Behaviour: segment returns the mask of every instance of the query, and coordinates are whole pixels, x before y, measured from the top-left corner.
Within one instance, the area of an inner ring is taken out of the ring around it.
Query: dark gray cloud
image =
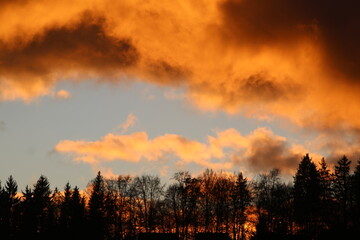
[[[190,74],[190,70],[189,70],[182,66],[177,66],[169,63],[163,60],[158,60],[160,61],[153,62],[149,62],[147,65],[147,71],[151,78],[154,78],[155,81],[159,83],[166,84],[177,85],[182,83]]]
[[[0,75],[13,78],[20,74],[22,79],[26,79],[25,75],[36,76],[45,76],[56,71],[61,71],[65,72],[73,70],[82,70],[100,73],[105,76],[110,75],[128,67],[135,65],[140,57],[135,47],[132,43],[130,39],[118,39],[111,36],[105,31],[106,23],[104,19],[99,17],[94,17],[89,14],[85,14],[81,21],[72,25],[59,27],[55,26],[48,28],[41,34],[36,35],[30,41],[22,42],[20,38],[10,46],[0,42]]]
[[[245,165],[249,169],[254,172],[267,172],[272,169],[276,168],[287,174],[292,173],[295,171],[301,159],[306,152],[305,148],[302,146],[293,145],[285,138],[274,135],[271,131],[261,128],[260,128],[247,137],[248,141],[245,151],[240,151],[231,156],[234,164],[241,166]]]
[[[220,29],[224,34],[224,41],[234,41],[236,44],[256,47],[265,46],[280,46],[284,48],[291,47],[296,43],[306,38],[310,39],[319,44],[328,65],[328,70],[334,69],[347,76],[358,81],[360,76],[360,16],[359,12],[360,6],[360,2],[355,0],[344,1],[310,0],[297,1],[279,0],[228,0],[220,5],[223,18],[223,24]]]
[[[240,87],[238,92],[242,92],[242,99],[249,99],[253,101],[261,101],[259,102],[268,101],[275,101],[279,99],[285,99],[291,96],[297,95],[300,90],[300,87],[296,86],[289,81],[283,80],[281,83],[277,83],[276,79],[270,79],[264,74],[255,74],[241,81],[242,85]]]
[[[247,157],[247,161],[251,169],[255,171],[260,172],[268,171],[274,168],[277,168],[281,170],[285,173],[288,173],[296,169],[298,164],[301,159],[301,154],[297,154],[292,152],[290,148],[286,142],[279,141],[275,139],[269,139],[265,139],[256,141],[251,145],[249,151],[251,154]]]

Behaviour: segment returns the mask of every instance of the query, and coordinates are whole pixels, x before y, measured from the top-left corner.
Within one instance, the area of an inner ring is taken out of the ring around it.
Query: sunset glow
[[[128,172],[136,174],[147,172],[161,173],[168,178],[177,170],[192,170],[196,173],[207,168],[229,171],[242,170],[254,175],[276,167],[285,174],[292,174],[303,155],[309,152],[317,162],[324,155],[332,165],[343,153],[357,160],[359,154],[360,50],[359,17],[356,11],[359,3],[329,3],[325,1],[246,0],[116,1],[101,0],[5,1],[0,1],[0,133],[2,159],[8,158],[0,170],[2,174],[14,173],[22,183],[29,183],[40,172],[28,173],[16,172],[14,158],[17,165],[44,165],[54,176],[56,182],[65,181],[61,173],[55,173],[58,164],[64,172],[73,167],[81,169],[77,182],[100,169],[116,174]],[[19,144],[22,150],[15,151]],[[23,141],[16,141],[24,136]]]

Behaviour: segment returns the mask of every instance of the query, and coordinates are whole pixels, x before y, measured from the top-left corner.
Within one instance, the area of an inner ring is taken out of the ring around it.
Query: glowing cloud
[[[0,100],[22,99],[29,102],[32,98],[50,94],[55,84],[63,79],[84,80],[90,78],[113,82],[137,79],[157,84],[185,88],[186,100],[205,110],[224,110],[230,113],[239,113],[254,117],[279,116],[290,120],[301,127],[324,130],[340,129],[345,130],[360,129],[359,107],[360,97],[360,59],[359,2],[354,0],[337,3],[321,0],[317,1],[257,0],[240,0],[194,1],[190,0],[156,1],[136,1],[83,0],[74,2],[69,0],[57,0],[51,1],[36,0],[32,1],[0,1]]]
[[[267,129],[259,128],[247,136],[243,136],[236,129],[229,129],[217,133],[215,137],[211,136],[207,136],[207,143],[203,143],[196,141],[174,134],[166,134],[150,140],[145,132],[139,132],[128,135],[115,135],[111,133],[94,142],[65,140],[60,142],[55,146],[55,150],[60,153],[64,153],[72,155],[76,161],[82,161],[98,167],[101,162],[118,161],[125,161],[137,163],[141,161],[157,161],[163,159],[166,155],[178,160],[178,164],[185,164],[194,163],[205,168],[221,169],[225,170],[230,169],[237,165],[259,172],[275,168],[281,169],[286,173],[296,168],[297,164],[306,150],[302,147],[300,152],[296,145],[290,146],[286,139],[276,135]],[[162,172],[166,172],[166,165],[162,167]]]

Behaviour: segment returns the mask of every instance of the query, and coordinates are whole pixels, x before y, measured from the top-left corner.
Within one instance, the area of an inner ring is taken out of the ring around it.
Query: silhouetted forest
[[[299,164],[292,182],[287,183],[281,182],[279,170],[275,169],[250,181],[241,172],[232,174],[207,170],[198,176],[193,178],[188,172],[178,172],[167,185],[162,184],[158,176],[149,175],[135,176],[121,175],[114,179],[105,179],[99,172],[95,178],[89,182],[87,190],[83,192],[67,183],[64,188],[51,190],[49,180],[42,175],[32,187],[27,186],[20,193],[16,182],[11,175],[0,187],[0,239],[62,239],[127,240],[138,239],[139,233],[172,233],[183,240],[192,239],[198,233],[226,233],[234,240],[252,239],[256,240],[267,239],[349,239],[360,234],[360,161],[352,172],[350,168],[350,162],[345,155],[337,162],[334,169],[330,169],[323,158],[319,164],[315,164],[309,156],[305,155]]]

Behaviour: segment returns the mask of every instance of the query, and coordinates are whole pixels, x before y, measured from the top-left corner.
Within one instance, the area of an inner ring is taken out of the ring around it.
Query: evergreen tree
[[[5,195],[5,192],[1,184],[1,180],[0,183],[0,234],[6,233],[4,235],[8,234],[5,232],[7,231],[6,226],[7,228],[6,223],[7,213],[6,209],[7,207],[7,203]]]
[[[10,175],[6,182],[6,184],[3,190],[4,201],[5,203],[4,209],[5,215],[5,222],[5,227],[6,235],[7,235],[9,239],[11,239],[15,237],[15,232],[18,219],[17,214],[18,216],[18,205],[20,200],[17,196],[17,191],[18,187],[16,182],[11,175]]]
[[[256,224],[256,231],[251,239],[347,239],[360,233],[360,160],[353,174],[350,174],[350,162],[345,156],[340,159],[335,167],[335,175],[331,174],[324,159],[322,159],[318,170],[307,153],[299,164],[294,180],[294,186],[281,182],[279,170],[275,169],[266,174],[262,174],[250,185],[242,173],[230,175],[208,170],[198,177],[192,177],[188,172],[180,172],[175,175],[176,182],[167,187],[165,199],[163,195],[163,187],[158,176],[144,175],[140,177],[121,176],[117,179],[104,179],[100,172],[89,184],[90,198],[86,209],[86,201],[76,186],[73,190],[68,182],[65,186],[63,194],[56,189],[51,192],[49,181],[42,175],[32,188],[26,187],[22,197],[18,197],[16,182],[11,175],[7,180],[5,186],[0,184],[0,239],[62,239],[131,240],[141,232],[156,233],[176,233],[183,240],[194,237],[198,232],[219,233],[231,234],[234,240],[248,239],[252,232],[252,224]]]
[[[346,229],[348,224],[348,212],[350,197],[351,182],[350,177],[350,167],[351,161],[344,155],[337,163],[335,167],[335,177],[334,181],[335,195],[337,200],[338,200],[340,207],[340,211],[343,224],[343,228]]]
[[[99,171],[96,177],[91,184],[91,193],[89,201],[89,219],[90,223],[91,239],[100,240],[104,238],[105,230],[105,210],[104,206],[105,200],[105,188],[104,181],[103,177]]]
[[[56,187],[55,188],[52,194],[51,194],[49,207],[48,212],[48,217],[46,225],[47,230],[46,234],[47,238],[58,239],[62,239],[61,235],[62,231],[60,224],[61,210],[63,199],[62,193],[58,191],[60,190]]]
[[[33,208],[35,220],[36,228],[35,230],[39,238],[45,238],[50,224],[52,219],[51,219],[50,209],[51,211],[51,195],[52,191],[50,189],[50,184],[48,180],[45,176],[41,175],[34,186],[33,195]]]
[[[86,229],[85,208],[85,198],[81,196],[78,188],[77,186],[73,189],[69,203],[69,236],[67,236],[71,239],[77,239],[86,238],[86,234],[83,234],[89,231]]]
[[[321,189],[320,200],[320,214],[322,226],[325,230],[331,227],[331,225],[335,224],[336,220],[336,218],[334,218],[334,212],[337,208],[336,209],[335,203],[333,199],[334,198],[333,187],[333,176],[328,168],[327,164],[324,158],[322,158],[320,162],[319,174],[320,180]]]
[[[72,192],[70,185],[68,181],[64,188],[64,195],[63,200],[61,204],[61,208],[60,221],[61,229],[64,235],[67,236],[69,233],[70,229],[71,213],[70,204]]]
[[[320,179],[321,191],[321,198],[324,199],[332,199],[333,197],[332,184],[333,178],[332,176],[325,160],[325,158],[322,158],[320,162],[319,175]]]
[[[37,231],[37,223],[36,212],[34,206],[34,201],[33,194],[34,196],[32,189],[27,186],[26,186],[24,191],[22,192],[23,196],[23,200],[21,203],[21,210],[22,214],[21,223],[21,232],[22,238],[27,238],[34,239]]]
[[[302,229],[305,237],[314,236],[318,234],[319,220],[319,212],[321,188],[320,177],[315,165],[312,161],[308,154],[306,154],[300,163],[295,176],[294,181],[294,210],[295,218],[297,222]]]
[[[353,185],[352,190],[354,197],[354,209],[353,216],[354,228],[357,229],[358,229],[358,234],[360,231],[360,161],[358,161],[357,165],[354,172],[353,181]]]

